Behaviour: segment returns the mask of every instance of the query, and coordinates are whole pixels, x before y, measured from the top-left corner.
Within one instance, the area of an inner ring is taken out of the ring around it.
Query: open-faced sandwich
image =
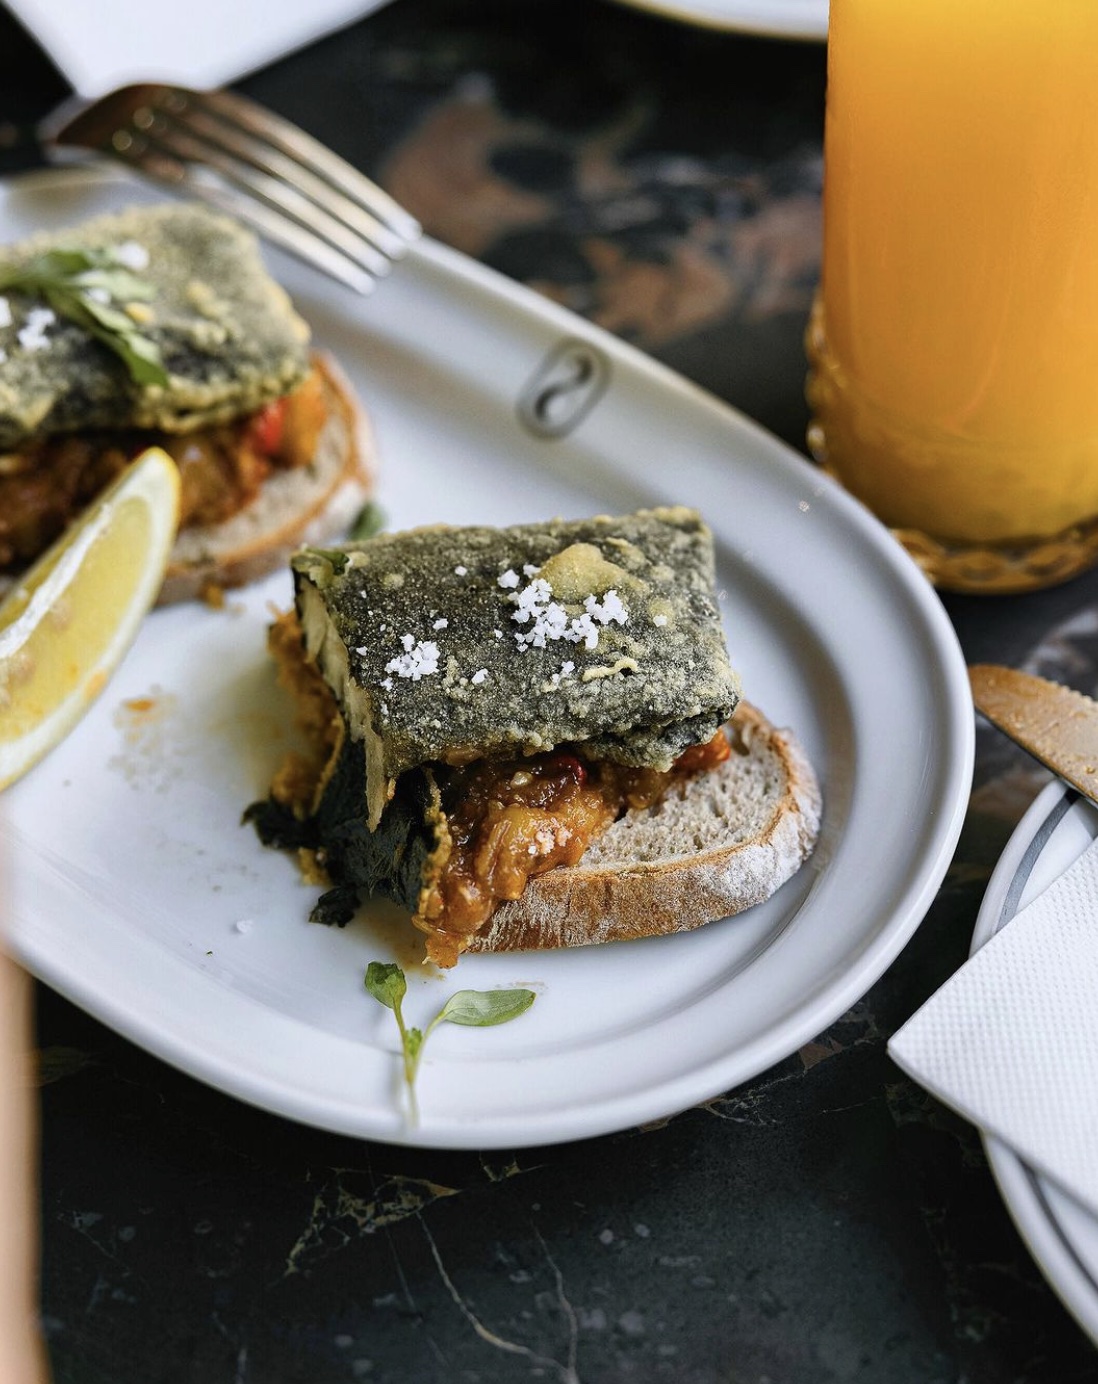
[[[523,525],[504,529],[435,527],[382,536],[335,550],[305,549],[292,558],[297,606],[273,625],[270,643],[310,746],[284,763],[267,799],[247,811],[266,843],[297,850],[310,877],[329,886],[312,913],[320,921],[346,923],[363,895],[382,894],[404,905],[426,937],[429,959],[448,967],[466,950],[505,950],[579,945],[690,929],[757,903],[775,891],[806,859],[818,833],[820,802],[815,776],[795,741],[742,701],[726,652],[715,594],[712,536],[694,511],[667,507],[622,517]]]
[[[139,452],[154,443],[169,452],[179,467],[182,483],[181,529],[161,599],[174,600],[249,581],[281,565],[295,547],[343,533],[367,498],[369,471],[364,420],[333,361],[309,349],[309,330],[262,264],[255,237],[241,226],[196,204],[168,204],[133,208],[0,249],[0,581],[15,576],[53,541],[81,508]]]

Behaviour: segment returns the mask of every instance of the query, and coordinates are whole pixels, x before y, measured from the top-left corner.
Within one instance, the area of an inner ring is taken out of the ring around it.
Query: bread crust
[[[322,377],[329,410],[313,459],[303,467],[276,472],[265,481],[258,499],[224,523],[186,528],[179,533],[158,602],[162,605],[205,596],[210,590],[229,589],[250,583],[284,566],[292,552],[304,544],[321,544],[346,532],[372,491],[374,447],[368,420],[351,387],[334,359],[326,353],[315,353],[313,360]]]
[[[578,946],[682,932],[741,911],[768,898],[799,869],[812,850],[819,832],[822,802],[818,779],[792,732],[774,727],[757,708],[741,701],[728,731],[734,752],[725,763],[684,783],[653,808],[628,812],[591,846],[578,866],[554,869],[530,882],[519,900],[501,904],[486,931],[471,940],[468,951],[512,951]]]

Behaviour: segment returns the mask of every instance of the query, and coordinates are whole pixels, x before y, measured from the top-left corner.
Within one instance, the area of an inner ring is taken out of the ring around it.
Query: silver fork
[[[40,132],[44,150],[57,161],[103,154],[131,165],[154,180],[185,191],[252,225],[260,234],[362,294],[368,292],[422,232],[418,222],[376,184],[304,131],[246,98],[222,90],[202,92],[165,84],[140,84],[124,87],[91,102],[69,102],[45,121]]]

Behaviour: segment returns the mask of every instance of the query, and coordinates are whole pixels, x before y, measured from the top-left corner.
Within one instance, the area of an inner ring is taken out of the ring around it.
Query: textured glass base
[[[880,484],[882,474],[917,481],[920,492],[931,493],[918,441],[906,432],[899,448],[894,421],[880,418],[856,394],[827,351],[822,304],[817,296],[804,338],[809,367],[805,393],[812,415],[807,434],[808,449],[822,468],[876,512],[886,523],[899,517],[891,496]],[[1076,522],[1058,534],[965,544],[935,538],[919,530],[890,523],[890,529],[931,581],[942,590],[976,594],[1006,594],[1037,590],[1064,582],[1098,563],[1098,520],[1097,516]],[[1024,503],[1026,471],[1014,461],[1008,488],[1015,512]],[[959,467],[972,464],[962,451],[950,461]],[[1083,466],[1093,476],[1094,458],[1088,449]],[[876,467],[866,460],[887,456],[891,465]],[[1034,461],[1027,469],[1039,476],[1039,461]],[[936,438],[926,446],[942,450]],[[845,427],[834,427],[836,417]],[[1043,498],[1039,484],[1034,493]],[[845,466],[838,464],[845,452]]]
[[[975,594],[1005,594],[1036,590],[1063,582],[1083,572],[1098,562],[1098,519],[1073,527],[1054,537],[1035,539],[1030,543],[976,547],[951,546],[911,529],[892,529],[893,533],[933,583],[942,590]]]

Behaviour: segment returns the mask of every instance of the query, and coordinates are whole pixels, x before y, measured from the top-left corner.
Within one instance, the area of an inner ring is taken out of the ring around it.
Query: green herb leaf
[[[347,537],[353,541],[363,541],[373,537],[383,529],[385,524],[385,514],[381,507],[374,501],[369,501],[363,507],[352,524]]]
[[[533,991],[519,987],[489,991],[462,990],[450,997],[424,1031],[405,1027],[401,1006],[407,991],[406,979],[400,967],[393,963],[370,962],[365,975],[365,987],[372,996],[394,1012],[402,1044],[403,1072],[408,1094],[409,1114],[413,1124],[418,1117],[414,1085],[425,1043],[436,1027],[445,1022],[474,1027],[494,1026],[514,1019],[530,1007],[536,997]]]
[[[370,962],[365,975],[365,986],[369,993],[382,1004],[395,1011],[406,993],[407,987],[405,975],[398,965],[391,963]]]
[[[77,249],[56,248],[44,252],[33,258],[25,271],[12,270],[7,272],[17,275],[21,272],[44,279],[59,279],[73,276],[96,266],[100,259],[100,252]]]
[[[124,307],[127,303],[150,300],[156,295],[153,286],[129,270],[111,247],[88,249],[58,247],[36,256],[23,266],[0,267],[0,290],[15,289],[44,298],[55,312],[80,326],[123,360],[133,380],[140,384],[166,385],[169,381],[157,344],[143,333]]]
[[[447,1022],[463,1026],[484,1027],[505,1023],[519,1016],[532,1005],[536,997],[534,991],[519,988],[488,991],[462,990],[450,997],[437,1017],[436,1022]]]
[[[99,268],[87,270],[74,275],[73,283],[82,289],[102,289],[117,301],[124,302],[153,300],[156,291],[152,285],[126,268]]]

